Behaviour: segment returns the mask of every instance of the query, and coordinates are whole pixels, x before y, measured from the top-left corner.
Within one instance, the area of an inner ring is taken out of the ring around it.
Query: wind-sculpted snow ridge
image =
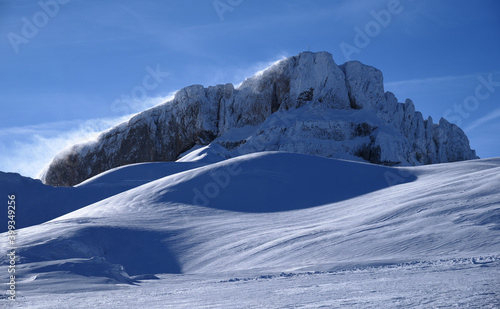
[[[211,156],[223,158],[262,151],[284,151],[328,157],[352,159],[387,165],[416,165],[467,160],[477,158],[462,130],[444,119],[435,124],[430,117],[424,120],[421,113],[416,112],[413,102],[408,99],[403,103],[399,103],[393,93],[384,92],[382,74],[379,70],[356,61],[348,62],[338,66],[328,52],[304,52],[296,56],[284,59],[262,72],[246,80],[236,90],[232,84],[218,85],[206,88],[200,85],[189,86],[178,91],[173,100],[143,112],[124,123],[100,135],[98,139],[91,143],[76,145],[58,155],[42,174],[42,182],[55,186],[73,186],[93,176],[113,168],[133,163],[177,160],[180,154],[200,145],[210,145],[219,152]]]

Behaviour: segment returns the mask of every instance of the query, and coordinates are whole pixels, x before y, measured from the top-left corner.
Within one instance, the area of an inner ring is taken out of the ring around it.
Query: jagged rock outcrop
[[[182,153],[197,145],[216,143],[227,148],[232,155],[236,155],[269,150],[287,151],[324,156],[364,160],[374,163],[392,165],[417,165],[473,159],[477,158],[462,130],[444,119],[435,124],[431,118],[424,120],[420,112],[416,112],[413,102],[408,99],[403,103],[398,103],[394,94],[384,91],[382,73],[375,68],[354,61],[338,66],[328,52],[306,52],[283,60],[263,72],[245,80],[236,90],[231,83],[205,88],[200,85],[189,86],[178,91],[173,100],[138,114],[127,122],[101,134],[95,142],[75,146],[58,155],[43,173],[42,181],[53,186],[71,186],[111,168],[133,163],[153,161],[174,161]]]

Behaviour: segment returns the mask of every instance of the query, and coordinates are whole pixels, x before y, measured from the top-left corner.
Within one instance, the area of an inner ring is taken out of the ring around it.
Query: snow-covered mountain
[[[212,163],[209,146],[184,155],[183,162],[134,164],[114,169],[94,177],[74,188],[52,188],[9,173],[3,177],[19,179],[17,208],[35,209],[37,205],[20,200],[35,185],[39,196],[52,195],[52,204],[44,206],[48,211],[81,201],[85,194],[101,193],[102,197],[94,203],[41,224],[37,222],[18,231],[16,238],[18,304],[30,308],[78,308],[163,307],[188,308],[208,306],[228,308],[243,307],[275,307],[307,305],[311,307],[445,307],[457,304],[489,308],[499,305],[500,229],[498,218],[500,214],[500,158],[421,166],[393,167],[284,152],[260,152]],[[0,242],[0,274],[5,278],[10,262],[7,242]]]
[[[416,111],[413,102],[408,99],[403,103],[398,103],[393,93],[384,92],[382,72],[354,60],[338,66],[328,52],[305,52],[278,62],[266,70],[246,80],[237,89],[231,84],[219,85],[206,88],[200,85],[189,86],[178,91],[173,100],[141,113],[124,123],[104,133],[94,142],[75,146],[57,156],[43,174],[42,182],[55,186],[72,186],[107,170],[132,163],[177,160],[180,154],[200,145],[211,145],[212,155],[223,158],[264,151],[282,151],[364,161],[387,165],[415,165],[466,160],[477,158],[462,130],[444,119],[435,124],[430,117],[424,120],[421,113]]]
[[[305,53],[283,60],[235,88],[229,84],[212,87],[192,86],[180,90],[172,101],[159,105],[102,134],[95,142],[76,146],[56,157],[40,181],[0,171],[0,194],[8,198],[15,194],[15,214],[0,223],[0,280],[5,292],[0,294],[0,308],[16,305],[22,308],[298,308],[398,308],[461,307],[498,308],[500,304],[500,190],[500,158],[477,159],[462,131],[442,118],[436,125],[416,111],[410,99],[399,104],[393,94],[383,91],[382,74],[374,68],[352,61],[337,67],[329,53]],[[16,301],[7,300],[15,293]]]

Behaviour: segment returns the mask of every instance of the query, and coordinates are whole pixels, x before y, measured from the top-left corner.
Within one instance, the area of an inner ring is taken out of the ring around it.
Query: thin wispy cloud
[[[0,135],[37,135],[44,136],[59,132],[69,127],[77,125],[81,130],[85,130],[90,132],[98,130],[114,122],[108,119],[95,119],[83,121],[84,120],[62,121],[58,122],[44,123],[33,125],[15,127],[11,127],[5,128],[0,129]]]
[[[0,171],[7,172],[14,172],[34,178],[38,178],[40,173],[52,160],[58,153],[76,144],[88,142],[96,139],[100,133],[129,119],[138,112],[165,102],[172,98],[172,93],[167,96],[163,97],[148,98],[141,102],[133,101],[123,101],[130,104],[130,114],[114,117],[83,120],[63,121],[24,126],[4,128],[0,129],[0,136],[8,136],[10,139],[3,139],[4,143],[0,142]],[[8,145],[6,140],[13,140]]]
[[[0,143],[0,171],[21,173],[24,176],[28,176],[33,178],[37,178],[42,169],[49,164],[55,155],[61,151],[75,144],[86,142],[96,139],[101,132],[121,122],[125,121],[127,116],[107,119],[93,119],[82,121],[70,121],[47,123],[22,127],[13,127],[0,130],[0,135],[11,135],[14,141],[10,144]]]
[[[247,68],[239,70],[236,70],[233,74],[232,80],[236,82],[235,88],[238,88],[242,84],[244,80],[253,76],[262,74],[264,71],[273,65],[286,58],[286,53],[283,52],[276,56],[273,60],[265,62],[258,62]]]
[[[477,78],[481,74],[466,74],[468,75],[450,76],[433,77],[421,79],[416,79],[400,81],[388,82],[384,84],[386,88],[396,87],[409,86],[420,86],[424,84],[430,84],[434,85],[435,84],[455,82],[460,80],[464,80]]]
[[[262,72],[264,70],[268,68],[277,62],[291,55],[286,52],[281,52],[267,61],[260,61],[244,66],[238,66],[233,64],[215,65],[211,64],[206,66],[208,74],[199,77],[199,81],[196,82],[202,84],[205,86],[212,86],[220,84],[232,83],[236,89],[238,88],[244,80]],[[196,74],[196,68],[191,68],[189,72],[193,72],[193,75]],[[188,86],[187,84],[183,86]]]
[[[163,103],[170,101],[174,98],[176,91],[173,91],[163,96],[152,97],[148,97],[144,99],[136,98],[130,95],[122,95],[116,99],[111,103],[111,109],[115,112],[124,115],[132,116],[132,114],[138,113]]]
[[[488,122],[495,119],[500,118],[500,108],[493,111],[487,115],[478,119],[477,119],[465,128],[465,131],[470,131],[477,127],[481,126]]]

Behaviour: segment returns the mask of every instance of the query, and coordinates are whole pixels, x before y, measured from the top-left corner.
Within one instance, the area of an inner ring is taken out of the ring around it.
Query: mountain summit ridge
[[[43,183],[55,186],[73,186],[89,178],[112,168],[133,163],[177,160],[181,154],[197,145],[211,145],[224,157],[228,157],[263,151],[284,151],[323,156],[359,160],[388,165],[417,165],[467,160],[479,158],[470,148],[468,139],[459,127],[442,118],[435,125],[431,117],[425,120],[409,98],[400,104],[393,93],[384,91],[382,71],[356,61],[347,62],[338,66],[329,52],[303,52],[298,55],[281,60],[262,72],[247,79],[236,88],[230,83],[213,86],[192,85],[179,90],[172,100],[140,113],[129,120],[101,134],[95,142],[76,145],[58,154],[42,174]]]

